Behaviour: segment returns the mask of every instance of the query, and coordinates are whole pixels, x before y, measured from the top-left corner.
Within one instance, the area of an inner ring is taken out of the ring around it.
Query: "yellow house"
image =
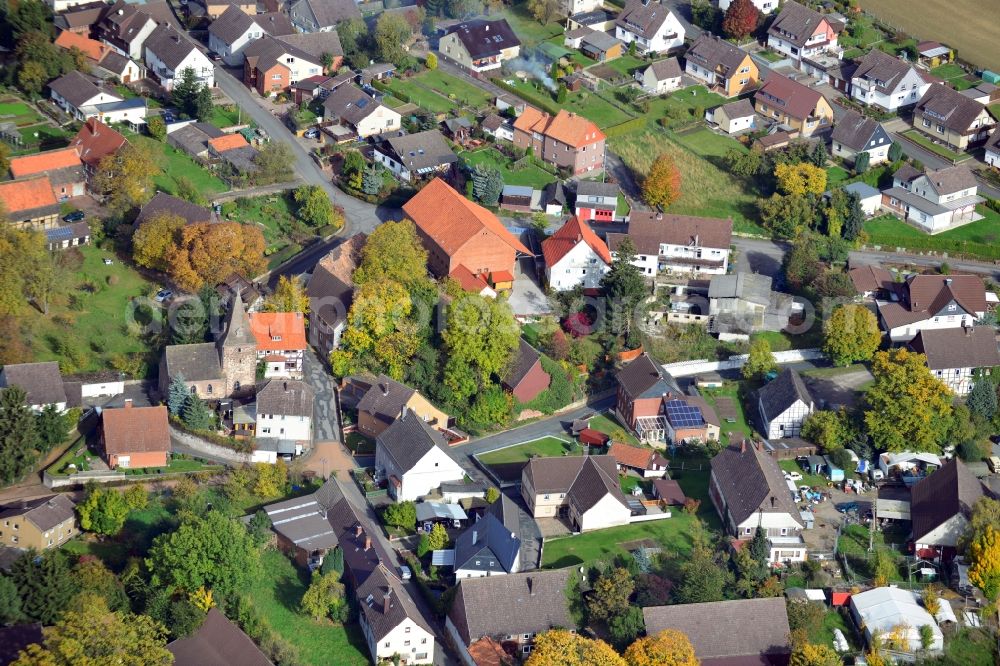
[[[67,495],[51,495],[44,497],[27,500],[18,500],[0,506],[0,545],[23,549],[33,548],[39,551],[59,546],[79,533],[76,521],[75,504]]]
[[[834,119],[833,108],[820,92],[780,75],[771,73],[764,84],[754,96],[754,107],[757,113],[765,117],[774,119],[779,123],[799,132],[801,136],[810,136],[819,130],[832,126]]]
[[[367,436],[373,438],[379,435],[394,422],[407,413],[414,413],[431,426],[437,429],[450,427],[450,417],[444,412],[436,407],[417,391],[383,375],[370,382],[370,386],[361,397],[357,404],[358,412],[358,431]]]

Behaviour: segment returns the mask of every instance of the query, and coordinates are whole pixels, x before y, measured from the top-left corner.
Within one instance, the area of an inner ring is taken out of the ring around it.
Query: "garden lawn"
[[[945,664],[961,664],[965,666],[995,666],[1000,658],[996,646],[996,641],[985,630],[966,627],[946,641],[944,654]]]
[[[480,107],[487,105],[490,101],[490,95],[483,90],[459,78],[438,70],[428,70],[413,78],[417,81],[450,98],[453,94],[455,99],[469,106]]]
[[[331,663],[331,655],[336,655],[336,664],[344,666],[367,666],[369,659],[363,636],[357,624],[339,625],[326,621],[314,621],[299,610],[299,604],[308,584],[305,572],[296,568],[289,559],[277,550],[267,550],[263,555],[264,574],[257,579],[248,594],[250,601],[273,631],[295,647],[303,664],[322,666]]]
[[[676,140],[702,157],[724,157],[730,150],[735,149],[741,152],[748,152],[747,148],[738,141],[730,137],[717,134],[704,126],[693,131],[677,132]]]
[[[671,93],[666,96],[650,100],[650,112],[646,115],[648,124],[652,127],[659,127],[659,120],[665,117],[668,109],[677,112],[678,119],[673,122],[682,123],[690,121],[701,121],[704,117],[704,110],[727,103],[727,99],[715,93],[709,92],[703,85],[694,85]],[[692,113],[698,111],[697,115]]]
[[[68,145],[69,139],[76,134],[57,127],[44,123],[18,129],[25,144],[19,148],[11,151],[11,155],[18,155],[33,154],[40,151],[62,148]]]
[[[486,465],[526,462],[534,456],[547,457],[561,456],[565,453],[580,453],[579,447],[574,443],[561,440],[554,437],[546,437],[477,456],[481,462]]]
[[[513,82],[513,87],[517,94],[528,102],[542,105],[555,106],[583,116],[591,120],[602,129],[628,121],[634,117],[629,113],[620,109],[591,91],[585,90],[569,94],[563,104],[556,104],[550,92],[544,89],[539,90],[531,81],[517,81]]]
[[[623,440],[624,443],[636,446],[640,445],[639,441],[611,415],[599,414],[590,419],[590,428],[614,437],[616,441]]]
[[[779,467],[785,472],[797,472],[801,474],[803,478],[799,481],[794,482],[796,486],[807,485],[811,487],[818,486],[822,488],[829,482],[826,478],[820,475],[809,474],[803,471],[799,464],[794,460],[780,460]]]
[[[750,233],[765,233],[757,222],[757,209],[755,196],[746,189],[740,180],[671,138],[664,132],[647,130],[609,139],[608,147],[623,160],[625,164],[642,178],[648,171],[655,158],[662,154],[668,155],[676,164],[681,176],[681,196],[667,208],[668,213],[733,219],[735,231]]]
[[[644,59],[630,55],[626,53],[621,56],[606,63],[608,66],[625,75],[631,76],[635,70],[648,64]]]
[[[178,179],[187,178],[201,194],[208,199],[213,195],[228,191],[229,187],[224,182],[209,171],[202,167],[191,157],[164,142],[160,142],[148,137],[129,133],[128,140],[147,145],[154,156],[161,171],[154,179],[154,184],[158,190],[174,195],[179,191]]]
[[[238,109],[234,105],[232,110],[227,110],[226,105],[215,105],[213,109],[212,113],[208,120],[209,123],[217,127],[222,128],[230,127],[238,124],[242,118]]]
[[[932,236],[892,216],[887,215],[872,219],[865,223],[864,228],[872,244],[905,247],[912,249],[928,249],[956,253],[963,253],[973,257],[990,260],[1000,259],[1000,247],[996,244],[1000,237],[1000,214],[980,204],[976,210],[984,219]]]
[[[935,143],[927,138],[916,129],[912,129],[901,133],[907,139],[932,152],[953,162],[957,162],[968,158],[968,156],[955,152],[944,146]]]
[[[873,569],[875,552],[868,553],[869,537],[869,529],[863,525],[853,524],[846,527],[842,532],[838,542],[838,552],[845,556],[856,577],[863,579],[871,579],[874,575]],[[890,548],[885,545],[882,531],[876,531],[873,542],[876,550],[881,550],[888,553],[897,565],[889,577],[890,582],[898,582],[906,580],[899,566],[903,558],[903,554],[899,551]]]
[[[470,168],[477,165],[484,165],[491,166],[500,170],[505,185],[512,185],[529,186],[535,189],[542,189],[548,184],[557,180],[556,176],[534,164],[530,164],[523,169],[515,170],[511,169],[511,162],[495,148],[488,146],[472,151],[463,151],[459,156]]]
[[[682,511],[674,511],[672,518],[610,528],[544,541],[542,568],[562,568],[570,566],[590,565],[597,560],[610,560],[616,555],[628,552],[621,544],[646,539],[652,540],[668,550],[683,555],[690,552],[691,544],[689,532],[694,517]]]
[[[737,433],[737,437],[741,436],[750,437],[753,431],[746,416],[742,402],[738,393],[738,385],[727,382],[722,388],[716,389],[705,388],[701,392],[706,401],[715,408],[718,397],[726,397],[731,399],[735,407],[736,419],[733,423],[722,421],[721,426],[721,438],[723,442],[727,442],[727,433],[732,432]],[[723,420],[723,415],[718,413],[718,409],[716,409],[717,415]]]
[[[783,54],[770,50],[759,51],[757,55],[758,55],[765,60],[772,63],[777,62],[785,58]]]
[[[533,18],[527,10],[523,3],[505,8],[503,16],[509,23],[513,31],[522,43],[522,52],[552,38],[563,34],[563,28],[557,20],[546,24],[541,23]],[[560,46],[562,41],[560,37]]]
[[[250,197],[242,197],[223,205],[223,216],[227,219],[261,226],[266,243],[265,254],[268,260],[268,269],[273,269],[301,250],[303,246],[295,239],[302,240],[311,235],[318,235],[322,230],[313,229],[305,225],[295,214],[295,205],[289,192]]]
[[[43,119],[37,112],[26,103],[21,101],[9,99],[0,103],[0,121],[5,122],[13,122],[18,127],[23,127],[38,122]]]
[[[835,187],[850,177],[850,173],[841,167],[837,166],[831,166],[826,169],[827,173],[827,187],[831,188]]]
[[[23,319],[26,329],[31,331],[30,339],[35,361],[56,361],[72,365],[75,372],[93,372],[109,369],[112,358],[120,354],[148,354],[152,351],[144,339],[128,330],[131,300],[154,292],[156,287],[135,270],[122,262],[111,251],[103,251],[91,245],[77,247],[84,259],[80,269],[68,277],[70,296],[78,302],[77,309],[71,308],[67,299],[51,303],[48,316],[44,316],[33,308],[25,308]],[[153,368],[159,359],[152,355],[147,360]],[[106,257],[114,260],[113,265],[106,265],[102,262]],[[75,354],[66,354],[66,347],[73,349]]]
[[[389,91],[399,94],[401,100],[405,99],[432,113],[446,113],[455,107],[454,103],[441,95],[419,84],[413,79],[394,78],[388,84]]]
[[[375,454],[375,442],[367,437],[357,432],[347,434],[345,445],[356,455]]]

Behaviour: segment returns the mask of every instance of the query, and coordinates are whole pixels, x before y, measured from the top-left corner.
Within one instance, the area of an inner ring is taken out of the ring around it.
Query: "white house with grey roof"
[[[805,419],[815,410],[815,403],[807,388],[798,373],[791,369],[785,369],[777,377],[766,384],[758,391],[758,407],[762,428],[768,440],[799,436]]]
[[[818,58],[828,54],[839,58],[843,51],[839,46],[839,33],[844,27],[842,23],[833,21],[830,17],[791,0],[787,0],[782,6],[779,14],[768,29],[767,46],[797,61],[809,58]]]
[[[17,386],[26,392],[26,405],[34,411],[39,412],[46,407],[51,405],[61,412],[67,408],[67,397],[58,364],[54,362],[37,362],[39,363],[6,364],[0,371],[0,388],[8,388]]]
[[[613,457],[607,455],[534,458],[525,465],[522,474],[521,494],[534,518],[564,516],[575,529],[580,532],[627,524],[631,516],[631,510],[625,497],[620,490],[616,463]]]
[[[411,182],[418,178],[425,178],[450,171],[452,165],[459,160],[439,130],[433,129],[401,136],[391,136],[374,148],[374,160],[385,166],[401,181]]]
[[[483,514],[456,537],[453,550],[435,551],[435,561],[439,555],[453,567],[456,580],[478,577],[505,575],[517,572],[520,567],[520,546],[518,507],[507,495],[501,494],[500,498],[488,506]]]
[[[401,127],[401,115],[394,110],[382,105],[354,84],[343,84],[329,94],[323,104],[324,112],[324,120],[334,122],[354,132],[358,137],[363,138],[397,130]]]
[[[831,139],[832,154],[836,156],[853,162],[861,152],[867,153],[869,157],[869,164],[874,166],[888,161],[888,152],[893,140],[880,123],[853,110],[847,110],[837,122],[832,132]]]
[[[632,211],[626,233],[607,233],[607,243],[613,256],[626,236],[631,239],[636,250],[634,263],[647,278],[653,278],[662,273],[690,273],[723,274],[727,273],[732,235],[732,220],[641,211]]]
[[[681,88],[682,69],[676,57],[657,61],[642,69],[637,69],[634,74],[634,78],[638,81],[644,92],[655,95],[660,95]]]
[[[985,200],[978,195],[978,181],[966,165],[957,165],[936,170],[926,170],[923,174],[906,163],[893,176],[893,187],[882,192],[882,208],[913,223],[928,233],[938,233],[954,227],[982,219],[975,207]]]
[[[184,70],[190,69],[194,72],[197,82],[214,88],[214,63],[191,41],[168,24],[164,24],[157,27],[144,42],[145,61],[147,69],[166,91],[172,91],[176,79],[182,78]]]
[[[107,87],[100,80],[77,71],[72,71],[53,81],[49,85],[51,99],[68,114],[81,121],[91,117],[101,115],[97,112],[102,106],[115,103],[119,103],[125,100],[112,88]],[[93,110],[90,116],[87,115],[88,110]]]
[[[881,108],[892,113],[902,107],[916,104],[931,85],[917,69],[914,65],[877,49],[872,49],[863,57],[851,78],[851,97],[863,103]]]
[[[755,127],[756,113],[750,101],[743,99],[722,105],[706,111],[705,116],[706,121],[716,126],[727,134],[734,135],[749,131]]]
[[[615,37],[627,45],[635,42],[638,53],[657,53],[666,52],[684,45],[685,28],[675,14],[666,6],[655,0],[629,0],[615,22]]]
[[[958,395],[967,395],[974,387],[977,370],[989,375],[993,368],[1000,366],[1000,358],[994,328],[985,326],[977,327],[970,325],[959,328],[933,329],[920,330],[910,344],[912,350],[926,355],[926,364],[932,374],[947,385],[950,390]]]
[[[447,444],[443,436],[414,412],[406,410],[403,415],[376,437],[376,476],[387,481],[390,496],[396,501],[416,500],[427,495],[443,483],[459,481],[465,477],[465,471],[448,454],[444,448]]]
[[[315,396],[313,389],[305,382],[288,379],[272,379],[256,394],[256,426],[255,435],[258,440],[268,438],[288,441],[296,444],[295,453],[299,454],[311,444]]]
[[[294,34],[295,30],[286,15],[279,13],[270,13],[250,16],[234,5],[230,5],[209,27],[209,48],[220,55],[225,63],[233,66],[242,65],[245,59],[243,50],[254,41],[268,35],[276,36]]]
[[[360,10],[354,0],[292,0],[288,5],[288,14],[294,26],[303,33],[322,32],[334,31],[338,23],[353,18],[363,18]]]

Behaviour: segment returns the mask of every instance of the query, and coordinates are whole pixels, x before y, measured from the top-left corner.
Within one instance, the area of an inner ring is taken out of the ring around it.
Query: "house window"
[[[923,127],[929,127],[931,126],[931,122],[929,119],[925,118],[923,120],[922,118],[922,123]]]
[[[407,626],[405,629],[404,633],[410,633],[411,631],[411,627]]]
[[[390,648],[390,643],[391,642],[387,641],[384,643],[384,647],[388,648],[389,646]]]
[[[530,633],[524,633],[522,636],[523,640],[527,640],[531,637]]]

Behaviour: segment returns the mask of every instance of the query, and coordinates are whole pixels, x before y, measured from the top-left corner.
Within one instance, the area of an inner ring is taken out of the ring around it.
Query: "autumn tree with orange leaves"
[[[666,208],[680,196],[681,179],[679,170],[671,157],[666,154],[661,154],[653,163],[648,175],[643,182],[642,187],[643,198],[649,206]]]
[[[565,630],[552,630],[539,635],[536,640],[530,657],[525,666],[628,666],[622,657],[616,653],[612,647],[603,641],[594,639],[589,639]]]
[[[687,636],[682,632],[670,629],[666,629],[654,635],[638,639],[628,647],[624,654],[624,658],[629,666],[698,666],[699,662],[695,655],[694,649]]]
[[[756,29],[759,19],[760,13],[751,0],[735,0],[726,11],[722,26],[726,35],[737,40],[741,40],[745,38]]]

